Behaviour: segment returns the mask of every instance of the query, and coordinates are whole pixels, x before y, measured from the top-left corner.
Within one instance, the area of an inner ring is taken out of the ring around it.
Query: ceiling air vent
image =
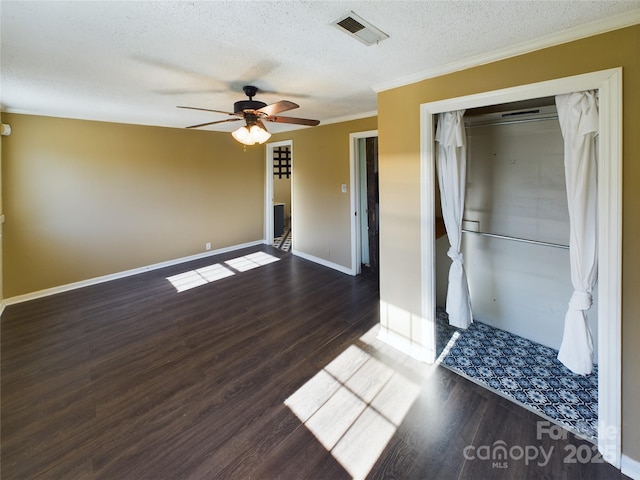
[[[366,45],[371,45],[379,43],[382,40],[389,38],[389,36],[351,11],[350,13],[341,17],[331,24],[343,31]]]

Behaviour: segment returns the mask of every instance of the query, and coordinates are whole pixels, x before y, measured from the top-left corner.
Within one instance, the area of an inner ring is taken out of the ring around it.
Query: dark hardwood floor
[[[624,478],[616,469],[599,461],[590,444],[565,431],[566,439],[555,440],[540,429],[538,417],[441,367],[424,365],[375,340],[378,319],[378,284],[365,278],[352,278],[270,247],[258,247],[179,265],[7,307],[1,318],[1,475],[3,479],[337,479],[367,476],[382,479],[609,479]],[[232,270],[235,274],[179,293],[166,278],[248,254],[256,250],[281,259],[247,271]]]

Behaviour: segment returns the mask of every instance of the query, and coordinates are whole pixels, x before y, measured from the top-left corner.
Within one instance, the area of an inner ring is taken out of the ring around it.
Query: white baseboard
[[[632,459],[624,454],[621,457],[621,473],[635,480],[640,480],[640,461]]]
[[[292,254],[294,255],[324,266],[341,272],[350,275],[356,275],[351,269],[335,263],[325,260],[324,259],[295,250],[292,250]]]
[[[406,354],[419,361],[427,363],[433,363],[432,359],[434,355],[428,351],[425,347],[421,346],[415,344],[405,337],[398,334],[382,326],[381,326],[377,336],[380,341],[389,345],[401,352]]]
[[[0,317],[6,306],[24,302],[60,293],[123,278],[134,275],[175,265],[216,255],[254,246],[263,244],[263,240],[254,241],[222,248],[185,257],[170,260],[146,266],[106,275],[68,284],[37,291],[5,299],[0,305]]]

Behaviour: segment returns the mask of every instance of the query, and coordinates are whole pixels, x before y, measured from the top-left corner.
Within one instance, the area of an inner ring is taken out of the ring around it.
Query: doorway
[[[266,157],[265,200],[264,231],[265,244],[271,245],[282,250],[291,252],[293,243],[293,148],[291,140],[267,144]]]
[[[466,140],[466,180],[460,252],[463,256],[474,323],[464,330],[452,331],[445,309],[450,259],[440,244],[449,245],[448,237],[437,243],[436,284],[438,363],[503,396],[547,419],[595,443],[597,433],[598,385],[597,366],[590,375],[578,376],[568,372],[557,358],[563,336],[567,301],[573,293],[569,255],[570,225],[564,165],[564,143],[554,96],[522,102],[515,102],[465,110],[463,117]],[[597,309],[598,287],[592,291],[593,306],[587,314],[596,358],[598,347]],[[463,348],[468,344],[479,346],[478,350]]]
[[[599,261],[598,344],[598,408],[599,430],[605,435],[598,435],[598,448],[606,461],[619,468],[621,459],[621,293],[621,251],[622,119],[622,71],[618,68],[489,92],[439,101],[421,105],[421,186],[422,236],[421,267],[423,275],[422,317],[426,326],[422,340],[424,358],[433,363],[436,343],[435,322],[434,241],[435,175],[434,116],[439,113],[544,97],[584,90],[598,90],[600,102],[598,161],[598,255]]]
[[[377,131],[368,131],[350,134],[351,181],[352,231],[352,275],[364,274],[378,280],[379,274],[379,198],[378,175],[378,140]]]

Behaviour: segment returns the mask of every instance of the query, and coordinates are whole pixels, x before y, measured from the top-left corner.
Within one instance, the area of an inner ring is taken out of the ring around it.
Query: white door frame
[[[360,246],[361,236],[359,224],[360,220],[357,215],[359,203],[360,182],[358,172],[358,140],[365,138],[378,137],[378,130],[370,130],[368,131],[356,132],[349,135],[350,174],[350,191],[351,231],[351,262],[350,275],[356,275],[361,273],[361,250]]]
[[[599,90],[598,199],[599,230],[598,235],[599,280],[598,291],[598,359],[599,370],[598,391],[598,448],[606,461],[620,469],[621,455],[621,327],[622,221],[622,67],[607,70],[423,104],[421,108],[420,158],[421,166],[421,239],[422,313],[426,323],[424,345],[427,351],[435,352],[435,227],[434,223],[435,173],[434,115],[442,112],[472,108],[587,90]]]
[[[264,238],[263,242],[268,245],[273,245],[274,236],[273,198],[273,152],[275,148],[289,146],[291,153],[291,210],[293,219],[293,140],[286,140],[284,141],[274,142],[266,144],[266,163],[265,194],[264,229]],[[293,240],[293,221],[291,221],[291,229],[292,227],[291,237]]]

